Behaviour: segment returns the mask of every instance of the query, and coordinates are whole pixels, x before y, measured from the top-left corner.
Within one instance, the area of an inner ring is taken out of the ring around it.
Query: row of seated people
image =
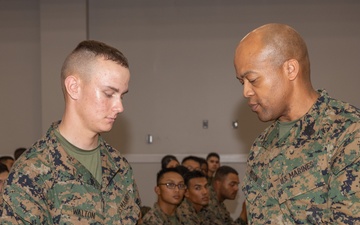
[[[27,148],[17,148],[14,152],[14,157],[10,156],[1,156],[0,159],[0,193],[6,180],[8,176],[9,172],[11,168],[14,163],[26,149]]]
[[[157,184],[155,188],[155,192],[158,198],[157,201],[152,208],[146,207],[142,207],[142,220],[141,224],[147,225],[164,224],[210,225],[247,224],[245,204],[239,217],[234,221],[224,203],[226,199],[234,200],[237,196],[239,181],[238,172],[233,168],[229,166],[220,166],[220,156],[216,153],[210,153],[206,160],[195,156],[185,157],[182,161],[181,166],[175,156],[169,155],[164,157],[162,161],[162,168],[157,175]],[[210,162],[208,167],[209,160],[215,161],[215,167]],[[209,171],[213,169],[213,173],[207,173],[210,167]]]

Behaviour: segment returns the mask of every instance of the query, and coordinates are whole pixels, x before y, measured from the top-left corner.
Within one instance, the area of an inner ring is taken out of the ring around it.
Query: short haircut
[[[21,148],[17,148],[14,152],[14,159],[17,160],[20,156],[21,155],[28,149],[22,147]]]
[[[185,174],[190,171],[189,170],[187,167],[186,167],[182,165],[178,165],[176,168],[182,176],[184,179]]]
[[[178,162],[179,162],[177,158],[173,155],[166,155],[162,158],[161,163],[161,167],[162,169],[166,168],[170,161],[174,160]]]
[[[199,157],[200,165],[201,165],[205,164],[208,165],[207,160],[205,158]]]
[[[117,49],[106,44],[105,43],[93,40],[86,40],[79,43],[75,49],[68,55],[63,64],[61,71],[61,81],[63,93],[65,94],[64,82],[67,76],[74,73],[78,74],[84,78],[88,78],[89,74],[92,69],[93,64],[96,64],[96,59],[101,58],[113,61],[122,66],[129,69],[129,64],[127,58]]]
[[[6,165],[0,162],[0,173],[6,172],[10,172],[9,171]]]
[[[189,186],[189,183],[191,179],[196,178],[203,178],[201,177],[207,178],[203,172],[196,170],[192,171],[190,171],[185,174],[184,177],[184,181],[186,186]]]
[[[191,155],[189,156],[188,156],[184,158],[183,157],[182,164],[186,161],[191,160],[192,160],[199,163],[201,167],[201,163],[200,158],[196,156]]]
[[[215,152],[212,152],[208,154],[206,158],[207,161],[210,157],[217,157],[220,161],[220,155],[219,154]]]
[[[5,161],[9,160],[13,160],[14,162],[14,158],[10,156],[1,156],[0,158],[0,162],[4,163]]]
[[[183,177],[182,175],[177,168],[163,168],[165,169],[161,169],[157,174],[157,186],[160,182],[160,181],[164,174],[168,173],[169,172],[173,172],[177,173],[182,177]]]
[[[239,175],[238,174],[238,172],[233,168],[229,166],[222,166],[218,168],[215,174],[214,179],[215,180],[220,180],[220,181],[224,179],[227,175],[232,173],[233,174]]]

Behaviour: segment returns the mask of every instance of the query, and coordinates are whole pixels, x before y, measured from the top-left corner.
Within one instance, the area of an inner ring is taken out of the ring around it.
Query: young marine
[[[52,124],[43,138],[39,140],[17,160],[8,177],[0,202],[0,224],[106,224],[111,225],[115,224],[130,225],[136,224],[140,213],[140,200],[138,190],[134,180],[132,168],[124,157],[101,137],[101,133],[110,131],[117,117],[123,110],[122,99],[127,92],[130,76],[128,61],[120,51],[101,42],[91,40],[87,40],[78,44],[66,59],[63,65],[61,73],[61,81],[65,102],[65,111],[61,120]]]
[[[142,220],[144,225],[156,225],[160,224],[165,225],[180,225],[187,224],[186,221],[182,221],[177,210],[178,206],[183,199],[186,186],[184,182],[184,179],[181,174],[177,168],[164,168],[158,172],[157,177],[157,184],[154,190],[158,197],[157,201],[154,205],[152,209],[145,214]]]
[[[187,188],[185,192],[185,198],[178,208],[179,215],[183,220],[187,221],[187,225],[222,225],[222,222],[216,219],[216,217],[213,212],[208,210],[207,207],[209,203],[209,191],[207,178],[205,174],[200,171],[194,170],[186,173],[184,177]]]

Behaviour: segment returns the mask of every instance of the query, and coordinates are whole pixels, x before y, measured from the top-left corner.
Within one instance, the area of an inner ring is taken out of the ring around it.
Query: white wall
[[[271,1],[207,0],[98,1],[90,0],[86,1],[56,0],[52,1],[0,0],[0,66],[2,73],[0,77],[0,122],[2,126],[0,133],[1,148],[0,155],[12,154],[14,149],[21,146],[29,146],[44,133],[52,121],[60,119],[63,109],[63,102],[59,81],[61,65],[65,57],[80,40],[87,38],[98,39],[119,48],[129,59],[131,72],[130,91],[125,98],[125,110],[111,132],[103,136],[129,158],[133,166],[144,204],[152,205],[155,198],[153,191],[156,174],[161,165],[157,161],[162,155],[170,153],[180,155],[192,154],[203,155],[210,151],[217,151],[224,157],[224,162],[238,169],[242,177],[246,155],[253,140],[266,125],[258,121],[255,115],[251,113],[242,97],[242,89],[235,77],[232,61],[235,48],[241,38],[248,32],[264,23],[277,22],[290,24],[302,34],[308,45],[312,64],[312,78],[315,87],[328,89],[330,95],[360,106],[359,90],[360,26],[360,2],[352,0],[338,1],[334,0],[320,1],[291,1],[277,0]],[[231,207],[233,215],[238,215],[242,195]],[[146,137],[149,133],[154,136],[153,144],[146,144]],[[234,130],[230,123],[237,119],[241,126]],[[209,129],[202,129],[202,122],[206,118],[209,122]]]

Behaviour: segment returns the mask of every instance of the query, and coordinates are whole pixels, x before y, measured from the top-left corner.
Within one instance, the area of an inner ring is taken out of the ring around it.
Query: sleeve
[[[3,193],[0,203],[1,203],[0,210],[1,220],[0,218],[1,224],[47,224],[52,222],[48,220],[46,205],[43,199],[42,189],[39,186],[35,181],[36,180],[31,171],[29,167],[24,167],[20,171],[18,167],[10,173],[5,187]],[[23,172],[16,172],[21,171]]]
[[[330,222],[340,224],[360,224],[360,123],[351,125],[345,134],[342,134],[339,140],[342,140],[337,149],[331,161],[331,165],[332,175],[329,180],[329,194],[328,198],[331,202],[330,206],[331,214]]]

